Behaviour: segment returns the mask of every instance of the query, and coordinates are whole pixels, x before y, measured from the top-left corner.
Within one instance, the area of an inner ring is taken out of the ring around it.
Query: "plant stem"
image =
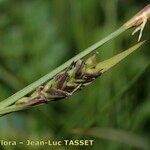
[[[1,117],[7,114],[14,112],[23,110],[31,108],[31,106],[25,106],[27,107],[23,106],[19,106],[13,105],[11,106],[10,106],[1,110],[0,111],[0,117]],[[33,106],[32,105],[32,107],[33,107]]]
[[[39,86],[42,85],[47,82],[51,79],[57,74],[62,71],[69,66],[72,62],[76,62],[77,60],[81,59],[87,55],[91,53],[101,46],[106,43],[112,39],[116,37],[128,29],[134,27],[136,27],[135,32],[134,30],[133,34],[137,32],[137,31],[141,31],[140,32],[139,36],[138,41],[141,39],[142,33],[143,30],[146,23],[150,18],[150,4],[148,4],[148,5],[141,10],[141,11],[122,26],[118,29],[103,39],[94,44],[77,55],[71,59],[69,60],[65,63],[54,70],[41,78],[33,83],[29,85],[15,94],[4,100],[5,101],[0,102],[0,110],[1,110],[11,105],[12,105],[18,100],[24,96],[30,93],[34,90]]]
[[[0,109],[4,108],[11,105],[17,101],[19,99],[36,89],[36,87],[37,87],[43,84],[49,80],[57,74],[63,70],[70,65],[73,61],[77,61],[77,60],[82,58],[91,53],[104,44],[112,39],[116,37],[128,29],[128,27],[126,26],[121,26],[121,27],[103,39],[94,44],[77,55],[71,59],[51,72],[47,74],[38,80],[24,88],[18,92],[1,102],[0,103]]]
[[[96,72],[94,71],[98,72],[101,71],[101,73],[104,73],[105,72],[117,64],[126,57],[139,48],[145,41],[144,41],[142,42],[141,42],[137,44],[125,51],[121,52],[121,53],[116,55],[109,59],[98,63],[93,71]],[[13,104],[15,105],[9,106],[5,108],[0,109],[0,116],[6,115],[6,114],[21,110],[27,109],[33,107],[33,105],[19,105]]]

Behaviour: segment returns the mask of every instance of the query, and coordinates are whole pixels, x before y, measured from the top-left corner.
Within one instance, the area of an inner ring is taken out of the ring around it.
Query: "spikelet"
[[[120,53],[114,56],[109,59],[99,62],[96,61],[96,54],[98,53],[95,53],[85,61],[80,59],[75,62],[72,62],[71,65],[55,76],[46,83],[44,85],[37,87],[35,91],[28,96],[20,99],[14,104],[17,106],[29,106],[36,105],[44,103],[47,103],[51,101],[54,101],[66,98],[71,95],[75,92],[81,89],[89,84],[103,73],[105,72],[117,64],[126,57],[130,54],[132,53],[143,44],[146,42],[144,41],[135,45],[127,50]]]
[[[96,53],[95,53],[85,61],[80,59],[75,62],[74,62],[67,68],[63,71],[58,74],[54,77],[47,83],[44,85],[37,88],[30,96],[21,98],[21,99],[16,102],[16,105],[36,105],[44,103],[47,103],[51,101],[54,101],[62,99],[72,95],[75,92],[82,89],[84,87],[89,84],[95,79],[102,74],[101,73],[100,71],[95,69],[97,64],[96,57]]]

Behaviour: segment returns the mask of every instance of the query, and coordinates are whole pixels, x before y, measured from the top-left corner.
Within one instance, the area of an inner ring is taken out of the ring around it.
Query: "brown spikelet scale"
[[[75,92],[82,89],[84,87],[89,84],[95,79],[99,76],[101,75],[100,70],[96,71],[95,68],[97,64],[96,61],[96,54],[93,55],[85,61],[80,59],[75,62],[74,62],[67,68],[62,72],[61,72],[54,77],[47,83],[44,85],[37,88],[35,92],[34,92],[28,97],[24,97],[16,102],[16,105],[35,105],[50,102],[48,101],[52,101],[62,99],[67,97],[71,95]]]
[[[17,106],[33,106],[46,103],[53,101],[60,100],[72,95],[75,92],[80,90],[89,84],[103,73],[105,72],[115,65],[123,59],[133,52],[145,42],[145,41],[139,43],[125,51],[119,54],[118,54],[111,58],[107,60],[101,62],[97,62],[96,59],[96,53],[94,54],[85,61],[80,59],[75,62],[72,62],[71,65],[56,75],[46,83],[44,85],[37,87],[35,91],[28,96],[22,98],[18,100],[15,104]]]

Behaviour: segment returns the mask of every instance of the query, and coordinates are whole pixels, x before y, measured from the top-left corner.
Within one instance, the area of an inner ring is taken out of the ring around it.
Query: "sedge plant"
[[[17,111],[26,109],[35,106],[66,98],[71,95],[77,91],[90,84],[91,82],[118,63],[122,60],[141,46],[145,41],[137,43],[137,44],[127,50],[124,51],[107,60],[100,62],[99,63],[96,59],[97,52],[95,52],[98,48],[112,39],[131,28],[135,28],[132,35],[139,31],[138,42],[141,39],[143,30],[147,21],[149,20],[150,16],[150,4],[149,4],[144,8],[132,18],[124,24],[118,29],[106,37],[91,46],[83,51],[54,70],[33,83],[24,88],[8,98],[0,102],[0,116]],[[87,56],[89,58],[84,58]],[[89,54],[92,56],[88,56]]]

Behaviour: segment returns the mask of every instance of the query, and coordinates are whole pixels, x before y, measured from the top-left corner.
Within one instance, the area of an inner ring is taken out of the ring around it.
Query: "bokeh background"
[[[36,149],[88,149],[97,150],[101,149],[110,150],[119,150],[142,149],[147,148],[150,141],[150,84],[149,72],[150,74],[149,59],[150,55],[148,41],[141,49],[98,79],[92,84],[86,88],[65,100],[41,106],[28,110],[8,115],[0,118],[0,139],[9,140],[23,140],[30,139],[34,140],[51,139],[63,140],[64,139],[95,139],[93,147],[44,147],[37,146]],[[17,91],[38,79],[97,41],[101,39],[119,27],[148,3],[148,0],[0,0],[0,100],[3,100]],[[125,49],[132,46],[137,40],[137,36],[131,36],[132,29],[100,48],[99,60],[104,60]],[[0,146],[0,150],[17,150],[32,149],[36,147],[21,145],[16,147],[10,146]],[[150,34],[149,24],[147,24],[142,39],[148,39]],[[83,128],[74,132],[73,129]],[[90,130],[83,132],[87,128]]]

